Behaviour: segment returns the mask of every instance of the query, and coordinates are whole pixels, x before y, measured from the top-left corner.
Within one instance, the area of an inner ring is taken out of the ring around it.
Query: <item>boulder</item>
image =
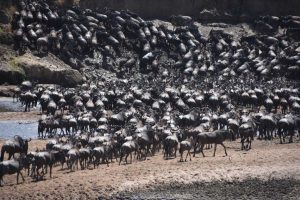
[[[0,10],[0,23],[5,24],[9,24],[10,22],[10,17],[7,12],[4,11],[6,10]]]
[[[7,83],[14,84],[18,84],[22,82],[25,78],[26,77],[25,73],[23,69],[15,65],[13,64],[15,63],[7,63],[1,62],[0,65],[0,84]]]
[[[0,24],[0,43],[2,44],[9,45],[13,45],[14,41],[13,34],[11,31],[11,26],[9,25]]]

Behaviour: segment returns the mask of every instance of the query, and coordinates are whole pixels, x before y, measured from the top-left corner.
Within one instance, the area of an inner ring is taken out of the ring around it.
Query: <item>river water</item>
[[[38,123],[35,121],[15,120],[11,119],[13,120],[5,121],[0,121],[0,139],[7,139],[11,138],[15,135],[19,135],[24,138],[36,138],[37,136],[37,129]],[[0,100],[0,112],[22,112],[24,109],[20,102],[13,102],[12,98],[6,97],[1,97]],[[38,106],[38,108],[34,108],[33,110],[38,109],[40,108]]]
[[[33,121],[0,121],[0,139],[7,139],[11,138],[15,135],[19,135],[24,138],[36,138],[37,136],[37,129],[38,123]]]

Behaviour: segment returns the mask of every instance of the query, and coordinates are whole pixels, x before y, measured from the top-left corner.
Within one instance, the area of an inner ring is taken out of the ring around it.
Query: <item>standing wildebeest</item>
[[[245,140],[247,140],[247,145],[248,149],[251,149],[251,141],[254,140],[255,130],[255,126],[253,122],[249,121],[250,122],[244,123],[239,127],[238,131],[241,138],[241,150],[247,149],[246,148],[244,144]]]
[[[34,156],[33,167],[35,168],[36,172],[36,180],[39,180],[39,176],[41,179],[43,176],[47,171],[48,165],[50,169],[50,178],[52,178],[52,167],[55,162],[55,157],[53,153],[51,152],[39,152],[35,155]],[[41,169],[45,168],[46,170],[46,172],[44,173],[44,170],[42,177],[39,172],[39,169],[43,168]]]
[[[133,141],[128,141],[123,144],[122,145],[120,151],[120,156],[119,165],[120,165],[124,156],[125,156],[125,161],[127,165],[127,162],[128,164],[127,159],[130,154],[130,161],[131,159],[130,163],[132,163],[132,152],[137,151],[138,151],[138,143],[137,145],[136,141],[132,140]]]
[[[299,131],[300,119],[299,117],[290,115],[287,115],[278,121],[278,134],[280,138],[280,142],[282,145],[282,139],[283,137],[283,142],[285,142],[285,138],[286,136],[290,136],[289,141],[289,143],[292,143],[293,141],[293,137],[296,131]]]
[[[101,157],[102,158],[102,162],[105,162],[109,167],[108,155],[109,157],[108,153],[108,149],[107,146],[103,145],[99,147],[95,147],[92,152],[93,157],[95,158],[94,163],[94,168],[97,166],[95,165],[99,166],[100,162]]]
[[[87,168],[91,159],[91,149],[89,148],[83,148],[79,149],[79,158],[81,169]]]
[[[200,133],[197,135],[195,148],[197,148],[197,146],[201,145],[200,147],[203,157],[205,157],[203,150],[205,144],[215,144],[213,157],[214,156],[215,156],[216,149],[218,144],[222,145],[224,148],[225,154],[227,157],[227,153],[225,145],[222,143],[227,139],[233,139],[233,135],[231,131],[225,130],[215,130],[217,131],[210,132],[206,132]],[[195,155],[195,150],[194,153]]]
[[[12,174],[17,173],[17,185],[19,182],[19,175],[21,174],[23,181],[25,181],[23,176],[21,172],[21,171],[23,168],[23,163],[25,159],[24,155],[22,153],[21,156],[17,159],[8,160],[6,161],[0,162],[0,185],[1,187],[3,182],[4,184],[3,177],[4,175],[8,174]]]
[[[190,151],[192,148],[194,142],[193,139],[194,141],[193,137],[191,137],[187,139],[181,142],[180,141],[180,145],[179,152],[181,157],[180,158],[180,162],[183,162],[183,155],[184,151],[187,151],[187,155],[186,156],[185,161],[187,161],[188,154],[190,157],[190,162],[192,159],[191,160],[191,155]]]
[[[75,170],[75,166],[76,167],[78,171],[78,164],[79,156],[80,154],[78,149],[76,148],[72,148],[74,149],[70,149],[67,153],[67,156],[66,157],[68,158],[67,163],[68,166],[71,171],[73,171],[73,165]]]
[[[172,156],[173,151],[174,149],[174,155],[176,159],[176,154],[178,146],[178,138],[176,134],[172,134],[174,135],[167,136],[163,142],[164,146],[164,157],[167,159]]]
[[[24,153],[26,156],[28,149],[28,142],[32,141],[30,140],[32,139],[26,140],[25,140],[21,137],[17,135],[15,135],[13,140],[7,140],[3,145],[1,149],[1,154],[0,161],[3,161],[4,159],[4,155],[6,151],[9,155],[8,159],[11,159],[12,155],[14,158],[14,154],[17,153]]]

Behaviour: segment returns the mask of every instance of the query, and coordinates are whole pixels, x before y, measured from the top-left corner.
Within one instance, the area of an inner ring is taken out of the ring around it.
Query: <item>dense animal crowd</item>
[[[109,166],[115,159],[119,164],[128,163],[128,157],[142,160],[161,151],[165,160],[176,156],[178,150],[181,161],[201,152],[204,158],[204,148],[210,148],[214,144],[214,156],[219,143],[228,155],[223,141],[241,139],[241,150],[249,150],[254,138],[270,140],[279,137],[280,143],[293,142],[295,135],[299,137],[300,121],[300,93],[298,84],[300,60],[300,52],[299,41],[289,34],[299,31],[300,18],[295,16],[280,17],[264,16],[252,23],[256,30],[264,33],[238,38],[221,30],[212,30],[207,38],[203,36],[193,19],[187,16],[171,16],[171,27],[146,20],[129,11],[115,11],[107,8],[102,11],[77,8],[61,9],[40,0],[20,1],[19,10],[14,16],[13,25],[15,32],[15,47],[21,52],[28,48],[41,54],[53,53],[74,68],[80,70],[86,78],[86,82],[75,88],[68,88],[57,86],[46,86],[25,81],[15,92],[16,99],[23,103],[26,111],[40,103],[42,116],[38,123],[38,138],[51,138],[45,148],[35,152],[28,152],[28,141],[17,136],[3,145],[1,151],[1,160],[7,151],[11,158],[16,152],[21,154],[20,158],[0,162],[0,180],[6,174],[17,173],[17,180],[23,168],[28,169],[28,174],[38,180],[44,176],[48,167],[51,178],[53,166],[60,162],[62,168],[66,165],[71,170],[77,169],[79,164],[82,170],[91,166],[95,168],[103,163]],[[105,77],[100,73],[100,69],[115,73],[117,77]],[[284,29],[287,34],[276,34],[279,29]]]

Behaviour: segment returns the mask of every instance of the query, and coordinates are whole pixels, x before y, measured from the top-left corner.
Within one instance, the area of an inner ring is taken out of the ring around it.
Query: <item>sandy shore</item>
[[[16,175],[10,175],[3,177],[6,185],[0,189],[1,199],[82,199],[111,198],[116,195],[123,199],[123,194],[132,192],[149,190],[165,186],[182,186],[200,183],[219,183],[225,182],[233,184],[255,179],[260,181],[281,180],[287,180],[292,179],[300,182],[300,155],[299,153],[300,143],[287,144],[281,145],[276,141],[261,141],[255,140],[253,144],[253,149],[249,151],[239,151],[240,142],[230,142],[226,143],[229,156],[225,157],[223,149],[218,146],[216,157],[212,157],[212,150],[205,150],[207,157],[203,158],[199,154],[190,162],[178,162],[179,158],[168,160],[164,160],[161,153],[149,158],[145,161],[138,161],[134,160],[132,164],[118,166],[118,163],[112,163],[109,167],[102,165],[95,169],[78,170],[70,173],[68,169],[61,170],[60,166],[55,167],[53,173],[53,178],[49,179],[49,174],[45,175],[45,180],[37,182],[32,181],[31,177],[26,177],[25,183],[16,185]],[[45,146],[47,140],[35,140],[30,142],[30,150],[41,149]],[[259,186],[253,186],[260,190]],[[1,146],[4,141],[0,141]]]
[[[0,121],[7,121],[11,120],[16,121],[20,120],[31,121],[38,121],[38,120],[40,117],[41,116],[39,111],[32,111],[30,112],[0,112]]]

